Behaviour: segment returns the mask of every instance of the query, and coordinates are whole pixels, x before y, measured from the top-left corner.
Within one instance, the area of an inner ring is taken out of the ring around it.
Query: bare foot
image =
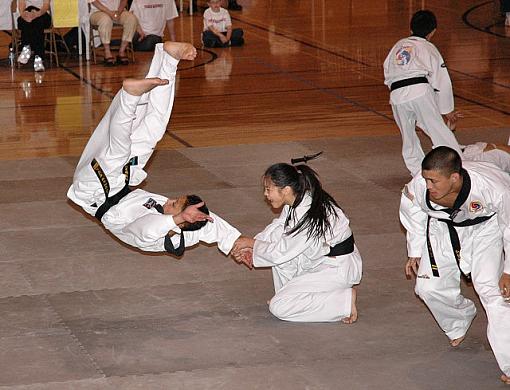
[[[197,51],[195,47],[189,43],[168,41],[164,43],[163,47],[166,52],[174,58],[178,60],[184,59],[185,60],[194,60],[197,54]]]
[[[140,96],[147,92],[148,92],[157,86],[164,85],[168,84],[168,80],[157,78],[146,78],[144,79],[128,79],[124,80],[123,85],[123,89],[131,95],[136,96]]]
[[[452,347],[456,347],[460,345],[464,340],[466,336],[464,334],[464,336],[451,340],[450,339],[450,344]]]
[[[345,324],[352,324],[357,321],[358,317],[358,314],[356,304],[357,292],[355,288],[353,286],[352,290],[351,301],[351,312],[350,316],[345,318],[340,321]]]
[[[510,377],[504,374],[500,376],[500,378],[503,383],[507,385],[510,385]]]

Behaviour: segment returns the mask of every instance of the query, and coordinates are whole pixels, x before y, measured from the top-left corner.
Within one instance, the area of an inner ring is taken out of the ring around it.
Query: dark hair
[[[430,151],[425,157],[422,162],[422,170],[431,171],[429,170],[440,171],[444,176],[449,176],[454,173],[460,173],[462,168],[462,163],[460,155],[453,149],[446,146],[439,146]]]
[[[430,33],[437,27],[437,23],[435,15],[431,11],[427,10],[420,10],[415,13],[412,17],[410,23],[410,28],[413,35],[424,38]]]
[[[200,229],[205,226],[208,221],[199,221],[192,223],[184,222],[181,228],[182,231],[195,231]],[[193,195],[186,195],[186,201],[183,207],[183,211],[187,207],[191,205],[197,204],[202,202],[202,200],[199,196],[193,194]],[[209,216],[209,210],[205,204],[198,209],[199,210]]]
[[[282,188],[289,186],[293,191],[296,196],[294,203],[291,207],[284,226],[287,227],[291,218],[295,216],[295,209],[301,202],[306,192],[310,193],[312,200],[310,207],[299,221],[287,234],[296,234],[306,229],[308,238],[312,238],[317,240],[324,236],[328,231],[332,233],[332,228],[329,218],[331,215],[338,216],[334,206],[339,207],[336,201],[323,189],[316,172],[308,166],[303,164],[294,166],[284,163],[278,163],[269,167],[264,174],[264,178],[270,179],[277,187]]]

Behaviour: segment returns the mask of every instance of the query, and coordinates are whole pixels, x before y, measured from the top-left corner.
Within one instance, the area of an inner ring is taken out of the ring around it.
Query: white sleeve
[[[167,0],[165,3],[165,18],[167,21],[178,17],[178,13],[176,5],[174,0]]]
[[[241,233],[234,227],[217,215],[211,212],[210,215],[213,219],[213,222],[209,222],[201,229],[194,231],[185,231],[184,234],[186,247],[192,246],[196,244],[200,241],[207,243],[217,243],[219,250],[228,255],[237,239],[241,236]],[[178,244],[177,239],[175,239],[175,244]],[[174,242],[173,236],[171,241]]]
[[[430,67],[431,71],[428,78],[429,82],[436,92],[436,100],[441,114],[446,114],[454,110],[454,99],[452,85],[446,65],[439,51],[432,44],[432,49],[430,53],[430,58],[431,62]]]
[[[295,234],[282,234],[278,240],[273,242],[256,240],[253,249],[253,263],[255,267],[269,267],[285,263],[292,260],[303,253],[308,259],[313,260],[321,258],[331,251],[329,245],[323,241],[319,241],[311,239],[307,239],[306,231]]]
[[[139,15],[139,9],[137,0],[133,0],[133,1],[129,9],[129,11],[133,13],[138,19]]]
[[[209,25],[207,21],[207,19],[209,15],[209,10],[208,8],[205,12],[204,10],[203,19],[203,31],[207,31],[209,29]]]
[[[499,202],[498,212],[497,213],[498,223],[502,230],[503,236],[503,240],[504,256],[505,260],[504,265],[504,272],[510,275],[510,189],[507,189],[503,194]]]
[[[127,243],[140,249],[148,251],[165,251],[164,243],[165,238],[169,231],[177,227],[171,215],[157,214],[146,214],[125,226],[119,231],[113,232],[118,238]]]
[[[277,240],[283,235],[284,231],[285,220],[286,220],[288,213],[289,207],[285,206],[281,213],[279,217],[274,219],[263,231],[257,234],[254,238],[257,240],[268,241],[272,242]]]
[[[407,238],[407,247],[408,257],[417,257],[421,258],[423,250],[426,244],[426,232],[427,214],[409,197],[414,197],[415,195],[409,191],[409,183],[405,188],[401,196],[400,211],[399,209],[400,220],[407,232],[406,236]]]
[[[225,22],[225,27],[233,26],[232,25],[232,23],[230,15],[228,11],[224,12],[226,13],[225,18],[226,19]]]

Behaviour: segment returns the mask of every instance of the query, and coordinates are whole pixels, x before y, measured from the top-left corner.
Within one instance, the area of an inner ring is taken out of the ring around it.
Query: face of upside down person
[[[165,203],[163,207],[164,214],[175,216],[179,214],[185,210],[189,206],[198,204],[202,202],[202,200],[199,196],[195,195],[183,195],[176,199],[168,199]],[[186,231],[194,231],[202,228],[207,224],[207,220],[199,220],[194,222],[183,222],[178,224],[180,229]],[[204,204],[197,209],[205,214],[209,215],[209,211],[206,205]]]
[[[187,195],[183,195],[176,199],[168,199],[163,206],[164,214],[172,215],[176,215],[183,211],[185,207],[187,199]]]

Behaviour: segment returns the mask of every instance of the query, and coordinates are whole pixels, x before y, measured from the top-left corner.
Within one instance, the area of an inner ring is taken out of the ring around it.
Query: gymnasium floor
[[[283,323],[269,314],[266,303],[273,291],[270,270],[248,270],[222,255],[215,247],[197,246],[179,260],[163,254],[147,255],[120,244],[64,197],[82,148],[125,77],[144,77],[151,55],[137,52],[135,65],[110,68],[74,57],[62,59],[62,64],[36,76],[30,68],[11,70],[6,64],[8,34],[0,33],[0,238],[0,388],[19,389],[488,389],[506,388],[498,380],[500,373],[485,336],[486,318],[471,287],[463,286],[466,295],[474,299],[480,311],[461,347],[452,349],[424,305],[413,294],[413,282],[404,278],[405,237],[398,220],[399,190],[409,179],[400,154],[400,135],[392,119],[387,89],[382,83],[382,63],[393,42],[407,34],[409,16],[421,6],[435,11],[440,25],[434,41],[446,59],[456,94],[456,108],[465,114],[456,132],[461,144],[477,141],[506,142],[510,133],[510,30],[505,30],[494,2],[479,0],[410,1],[240,0],[244,11],[231,13],[235,27],[243,27],[247,43],[243,48],[209,49],[200,48],[201,13],[191,17],[185,12],[176,24],[177,36],[200,47],[197,61],[180,65],[175,105],[168,130],[152,161],[145,189],[171,196],[192,192],[200,194],[212,209],[250,236],[258,232],[275,216],[263,200],[260,177],[267,165],[323,150],[324,154],[310,165],[319,172],[325,186],[347,213],[364,261],[364,277],[358,289],[359,320],[355,325]]]

